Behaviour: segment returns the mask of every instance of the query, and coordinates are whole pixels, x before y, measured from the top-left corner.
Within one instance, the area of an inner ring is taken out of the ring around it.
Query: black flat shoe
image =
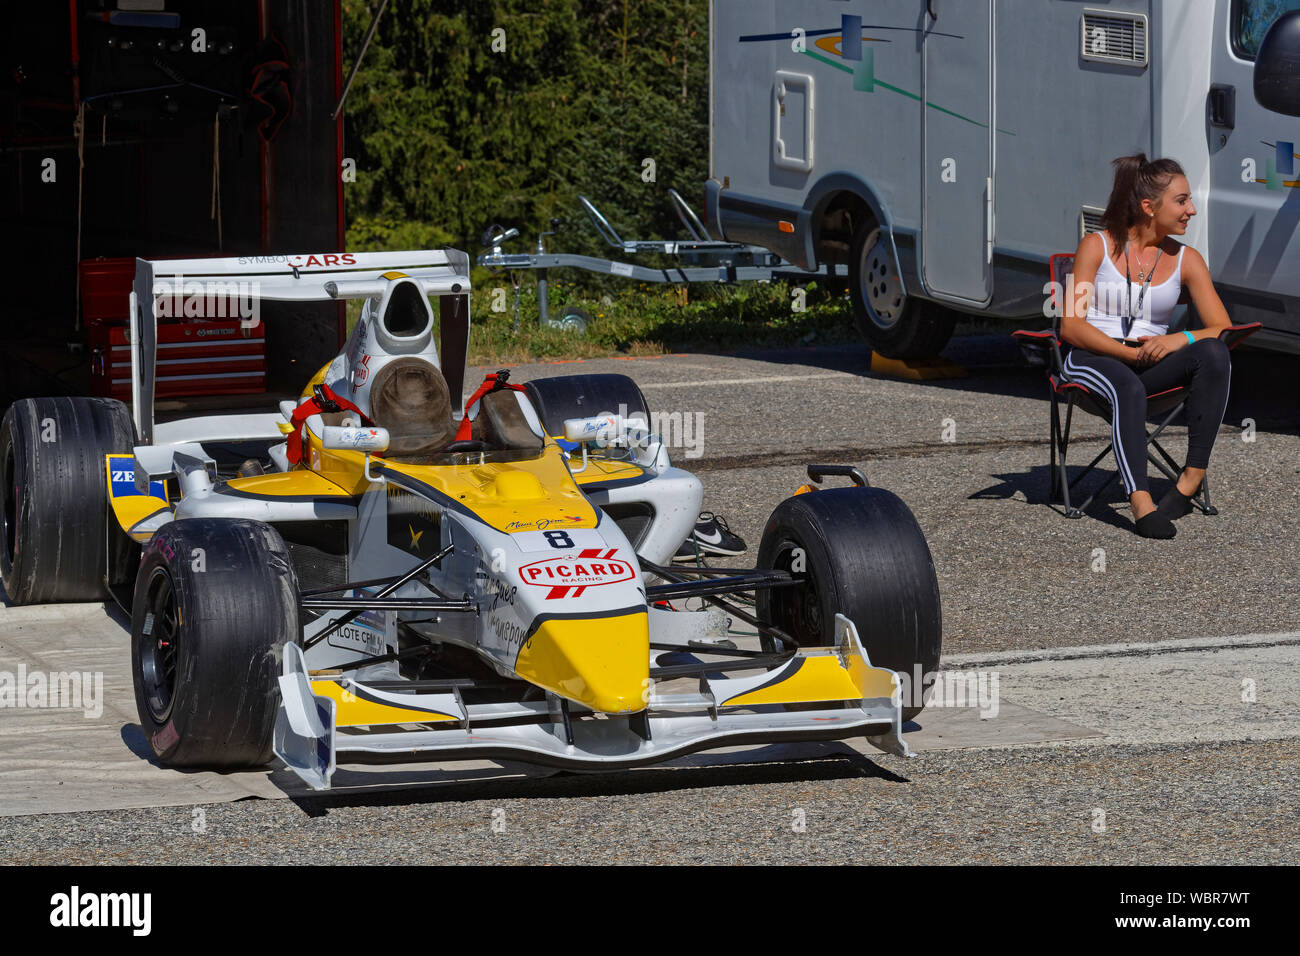
[[[1190,496],[1182,495],[1176,484],[1167,491],[1158,504],[1157,512],[1171,521],[1176,520],[1189,514],[1193,509]]]
[[[1157,510],[1151,512],[1136,520],[1135,524],[1137,533],[1144,538],[1159,539],[1172,539],[1176,533],[1176,528],[1171,521]]]

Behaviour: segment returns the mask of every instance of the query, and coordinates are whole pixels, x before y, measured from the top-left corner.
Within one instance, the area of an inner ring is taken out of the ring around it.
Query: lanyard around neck
[[[1158,248],[1157,256],[1150,271],[1140,288],[1136,312],[1133,308],[1131,286],[1131,274],[1130,270],[1127,243],[1124,248],[1126,271],[1128,315],[1122,318],[1122,333],[1124,338],[1128,338],[1129,334],[1136,319],[1136,314],[1141,312],[1146,292],[1152,280],[1161,256],[1163,252],[1163,248]]]

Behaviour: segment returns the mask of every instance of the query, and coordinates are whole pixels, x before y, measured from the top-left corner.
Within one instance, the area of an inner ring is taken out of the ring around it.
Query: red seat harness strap
[[[456,441],[466,441],[471,439],[472,433],[472,421],[470,417],[470,410],[479,402],[482,397],[491,392],[506,389],[524,392],[525,388],[521,385],[508,383],[509,370],[503,369],[487,375],[482,383],[471,396],[466,404],[464,414],[457,431]]]
[[[286,457],[291,464],[297,464],[302,459],[302,428],[308,418],[312,415],[324,412],[333,413],[345,410],[355,412],[367,427],[375,427],[374,422],[353,402],[336,394],[328,385],[322,383],[315,386],[314,397],[296,407],[291,419],[292,430],[287,437]]]

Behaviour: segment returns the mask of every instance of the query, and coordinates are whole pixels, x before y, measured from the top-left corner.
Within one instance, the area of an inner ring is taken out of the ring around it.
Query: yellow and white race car
[[[810,466],[811,483],[778,506],[766,525],[754,569],[670,565],[698,515],[703,489],[697,477],[672,465],[636,383],[620,375],[573,375],[515,384],[505,372],[490,375],[462,402],[469,327],[469,257],[454,250],[288,257],[253,268],[247,260],[137,261],[131,320],[133,405],[93,398],[29,399],[14,404],[0,429],[4,509],[0,570],[9,599],[21,603],[115,597],[131,612],[133,669],[139,719],[158,759],[166,765],[223,768],[266,764],[275,755],[312,787],[326,789],[337,764],[485,758],[589,770],[622,768],[722,746],[865,736],[882,749],[907,755],[901,727],[918,710],[921,679],[938,668],[941,629],[938,584],[925,540],[907,505],[845,466]],[[363,299],[361,316],[341,353],[276,412],[154,422],[155,299],[183,280],[252,288],[262,300]],[[265,449],[233,472],[219,467],[217,450],[235,443]],[[817,488],[825,475],[850,476],[849,486]]]

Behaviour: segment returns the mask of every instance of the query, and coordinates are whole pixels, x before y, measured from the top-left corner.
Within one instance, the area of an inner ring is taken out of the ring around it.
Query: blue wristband
[[[1189,343],[1194,344],[1196,340],[1191,332],[1183,329],[1183,333],[1187,338]]]

